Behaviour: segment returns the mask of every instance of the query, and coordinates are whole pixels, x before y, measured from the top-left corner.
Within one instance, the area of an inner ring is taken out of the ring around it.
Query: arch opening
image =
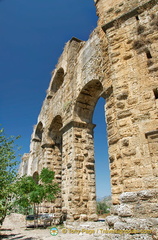
[[[46,146],[45,150],[47,153],[46,164],[49,169],[55,172],[55,174],[54,179],[56,183],[58,183],[59,188],[61,189],[61,182],[62,174],[61,176],[62,166],[62,135],[60,129],[61,129],[63,125],[62,123],[62,119],[60,115],[56,115],[58,116],[54,117],[48,129],[47,136],[48,145],[47,143]],[[46,205],[49,204],[51,213],[52,212],[61,212],[61,192],[59,192],[55,200],[50,203],[46,203]],[[48,212],[49,209],[48,208],[43,211]]]
[[[103,87],[100,81],[98,80],[92,80],[85,85],[81,91],[77,99],[75,107],[75,117],[79,118],[80,120],[85,122],[87,123],[91,123],[92,121],[92,119],[94,108],[98,99],[98,98],[103,90]]]
[[[59,68],[57,72],[56,73],[51,86],[51,92],[56,93],[63,83],[64,79],[64,72],[63,68]]]
[[[35,135],[35,139],[39,141],[42,141],[43,125],[42,122],[39,122],[36,128]]]
[[[76,128],[75,131],[81,132],[83,139],[80,141],[86,143],[82,147],[82,149],[85,153],[83,159],[83,166],[85,175],[84,176],[84,181],[83,188],[80,193],[81,195],[85,193],[84,187],[87,191],[88,188],[88,195],[86,196],[92,203],[87,205],[87,213],[88,215],[92,208],[95,214],[97,213],[96,203],[97,197],[96,199],[96,194],[102,197],[104,196],[111,195],[110,183],[110,179],[109,175],[110,175],[108,159],[108,153],[106,128],[104,107],[105,103],[105,98],[110,96],[112,89],[108,89],[104,92],[102,84],[99,80],[92,80],[84,86],[79,95],[76,101],[76,104],[74,110],[74,116],[76,121],[80,123],[81,121],[81,125],[82,130]],[[100,137],[94,139],[96,134],[94,129],[95,123],[98,125],[97,130],[100,134],[104,134]],[[94,116],[97,114],[95,109],[97,109],[98,114],[97,121]],[[98,179],[103,173],[103,177],[99,181]],[[94,142],[95,144],[95,154],[94,156]],[[101,105],[102,105],[100,110],[100,101],[102,102]],[[75,170],[79,173],[79,169]],[[101,143],[101,138],[104,139]],[[104,192],[100,195],[99,192]],[[98,153],[96,150],[98,146]],[[84,202],[84,197],[82,198],[83,202]],[[99,103],[99,109],[97,108]],[[107,186],[105,182],[108,182]],[[96,176],[96,171],[97,173],[97,179]],[[89,150],[87,154],[87,149]],[[95,165],[97,161],[97,166]],[[97,184],[97,189],[95,188]],[[83,129],[82,127],[83,123]],[[98,180],[98,182],[95,181]]]
[[[98,212],[98,214],[107,213],[111,203],[111,192],[110,179],[110,175],[108,149],[107,133],[105,117],[105,99],[101,97],[98,100],[94,110],[93,117],[93,123],[97,125],[94,129],[94,150],[95,164],[96,184],[96,190],[97,202],[100,202],[96,205],[99,207],[101,205],[97,205],[101,202],[102,204],[104,200],[106,204],[105,207],[107,204],[107,209],[102,209],[102,212]]]
[[[36,172],[34,172],[33,177],[34,180],[37,185],[39,181],[39,174],[36,170]]]
[[[60,115],[57,115],[53,120],[49,128],[49,137],[53,140],[54,144],[59,145],[61,145],[62,139],[62,138],[60,130],[61,129],[63,125],[62,123],[62,119]]]

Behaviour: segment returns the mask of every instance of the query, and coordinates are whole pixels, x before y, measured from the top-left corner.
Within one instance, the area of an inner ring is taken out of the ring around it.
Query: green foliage
[[[54,179],[54,172],[47,169],[48,168],[43,168],[39,177],[39,178],[43,183],[47,184],[51,184],[53,179]]]
[[[16,175],[16,169],[17,165],[16,156],[17,155],[16,151],[19,148],[15,145],[15,141],[20,137],[9,136],[11,137],[6,137],[6,136],[2,127],[0,130],[0,224],[2,224],[4,219],[6,215],[10,210],[12,206],[12,200],[14,196],[13,192],[14,187],[13,186],[13,182],[15,181]]]
[[[106,203],[107,202],[97,202],[97,214],[100,214],[109,213],[109,208]]]
[[[13,209],[16,211],[18,207],[22,211],[26,209],[27,213],[30,209],[30,206],[33,205],[34,207],[34,214],[35,212],[35,206],[41,203],[45,200],[50,201],[54,200],[59,190],[58,184],[53,182],[54,178],[54,172],[49,170],[46,168],[43,169],[38,179],[34,179],[30,176],[24,176],[17,180],[17,163],[16,159],[18,147],[15,145],[15,141],[20,137],[9,136],[11,137],[6,137],[3,127],[0,131],[0,224],[2,224],[6,215]],[[39,180],[40,184],[37,184],[38,180]]]
[[[15,184],[16,204],[23,208],[27,209],[28,208],[32,205],[34,208],[34,214],[36,214],[35,211],[35,206],[41,203],[45,200],[50,201],[54,200],[56,195],[58,194],[59,190],[58,184],[53,182],[54,178],[54,172],[46,168],[43,168],[39,177],[40,182],[39,184],[34,180],[32,176],[24,176],[17,180]]]

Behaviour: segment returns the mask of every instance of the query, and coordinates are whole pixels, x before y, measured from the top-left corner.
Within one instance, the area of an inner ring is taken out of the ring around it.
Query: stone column
[[[42,146],[43,148],[43,158],[41,162],[41,167],[40,165],[41,171],[43,168],[47,168],[55,172],[55,176],[54,181],[58,183],[60,190],[61,188],[61,165],[62,159],[61,154],[61,150],[60,146],[46,144]],[[62,204],[61,197],[61,192],[59,192],[56,199],[52,203],[44,202],[43,205],[45,206],[44,211],[45,212],[49,212],[49,213],[53,212],[57,213],[61,213],[61,202]]]
[[[76,219],[85,220],[94,220],[97,218],[96,213],[96,198],[95,175],[95,167],[93,139],[93,129],[95,125],[91,124],[84,124],[86,123],[72,121],[68,124],[62,129],[63,133],[63,150],[62,175],[62,197],[63,203],[62,205],[64,210],[67,210],[67,216],[68,220],[78,220]]]
[[[153,36],[157,34],[154,22],[151,17],[157,10],[157,6],[155,1],[149,1],[147,5],[147,1],[141,1],[139,6],[137,1],[132,1],[128,9],[114,4],[120,4],[116,1],[113,1],[114,6],[113,11],[107,17],[103,27],[108,43],[108,51],[109,61],[111,65],[111,73],[110,77],[113,90],[109,99],[106,99],[107,103],[106,109],[110,167],[111,173],[112,194],[113,204],[120,204],[119,195],[123,192],[135,192],[147,189],[153,189],[158,187],[157,161],[158,137],[156,132],[158,123],[157,112],[157,75],[158,68],[156,68],[157,57],[155,49],[157,44]],[[97,4],[103,19],[103,5],[105,1],[100,0]],[[117,17],[113,15],[116,9],[119,10]],[[153,34],[148,34],[149,30]],[[108,5],[104,5],[106,8]]]

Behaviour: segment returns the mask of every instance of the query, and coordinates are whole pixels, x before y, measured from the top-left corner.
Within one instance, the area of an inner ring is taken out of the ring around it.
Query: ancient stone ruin
[[[43,167],[47,167],[55,171],[55,178],[61,188],[61,193],[53,205],[57,213],[67,210],[67,217],[68,221],[81,220],[97,220],[96,209],[95,168],[93,130],[95,126],[92,121],[93,111],[98,100],[101,96],[106,100],[105,111],[108,135],[109,155],[113,208],[112,213],[115,215],[107,220],[110,226],[116,228],[125,228],[133,223],[133,228],[139,228],[147,226],[158,226],[158,108],[158,5],[157,0],[116,0],[94,0],[99,18],[97,27],[92,33],[88,41],[82,41],[74,37],[67,43],[52,76],[44,102],[31,138],[30,153],[24,155],[20,170],[20,174],[37,175]],[[49,212],[51,212],[51,207],[48,202]]]

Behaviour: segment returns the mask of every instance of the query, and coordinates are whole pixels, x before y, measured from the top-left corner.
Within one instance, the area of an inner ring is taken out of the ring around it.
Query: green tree
[[[102,201],[104,202],[97,202],[97,213],[100,214],[109,213],[109,208],[106,203],[107,202]]]
[[[2,225],[3,222],[5,217],[10,210],[12,206],[13,200],[12,202],[13,196],[13,187],[14,189],[13,184],[16,178],[16,171],[18,162],[16,160],[18,147],[15,145],[15,141],[20,137],[16,137],[12,136],[8,137],[5,135],[4,130],[2,127],[0,130],[0,224]]]
[[[36,210],[39,204],[46,200],[50,202],[53,201],[60,190],[57,183],[54,182],[54,172],[46,168],[43,168],[40,175],[39,176],[39,183],[37,183],[37,178],[35,181],[32,176],[24,176],[17,180],[15,184],[16,204],[26,209],[32,205],[34,210],[34,219],[39,217],[38,216],[38,212],[36,212]]]

